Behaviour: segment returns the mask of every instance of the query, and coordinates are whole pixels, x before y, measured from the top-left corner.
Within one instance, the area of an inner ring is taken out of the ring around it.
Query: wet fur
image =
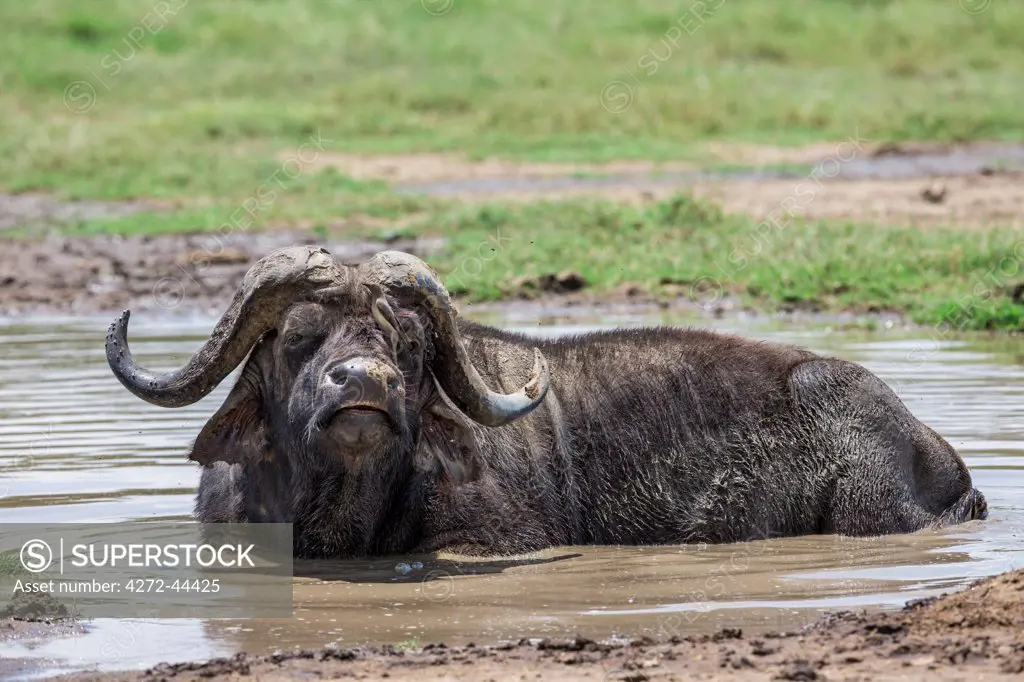
[[[429,343],[417,369],[407,370],[406,429],[392,444],[350,466],[308,449],[281,415],[282,389],[272,338],[256,347],[232,395],[197,440],[192,458],[204,464],[195,514],[203,522],[293,522],[296,555],[341,557],[443,549],[472,554],[513,554],[559,545],[611,544],[716,543],[817,533],[868,535],[908,532],[987,516],[984,498],[973,486],[964,462],[947,442],[916,419],[882,381],[857,364],[821,357],[804,350],[705,331],[670,328],[631,329],[540,340],[464,321],[459,326],[477,369],[492,388],[510,393],[522,386],[533,363],[532,347],[539,347],[549,362],[552,389],[532,414],[497,429],[475,425],[442,400],[429,376]]]

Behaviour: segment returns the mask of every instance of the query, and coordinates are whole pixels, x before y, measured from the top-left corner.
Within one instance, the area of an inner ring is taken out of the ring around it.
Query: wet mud
[[[276,248],[304,244],[323,246],[342,262],[359,263],[388,248],[425,258],[443,247],[443,240],[435,238],[400,239],[389,241],[348,241],[295,230],[268,230],[226,239],[206,233],[134,237],[115,236],[71,237],[54,235],[40,240],[0,240],[0,317],[30,314],[89,314],[131,310],[189,314],[220,314],[235,293],[249,267]],[[726,314],[736,306],[733,300],[718,301],[712,310],[679,294],[689,288],[666,286],[662,296],[652,295],[630,284],[597,296],[579,274],[570,271],[546,274],[514,283],[521,303],[532,309],[582,307],[608,309],[648,307],[684,309],[696,313]]]
[[[1024,570],[981,581],[955,594],[909,603],[899,612],[832,614],[798,632],[770,632],[751,636],[733,628],[707,635],[666,640],[596,641],[584,638],[528,640],[493,646],[446,647],[442,642],[415,649],[381,648],[298,650],[255,656],[244,654],[209,661],[164,663],[143,671],[71,674],[60,678],[68,682],[130,682],[257,679],[265,682],[308,679],[472,680],[538,679],[553,680],[892,680],[903,679],[966,680],[1020,679],[1024,672]]]
[[[171,311],[183,307],[194,313],[219,310],[230,300],[251,264],[275,249],[298,244],[315,244],[324,246],[343,262],[359,262],[384,249],[399,249],[424,257],[439,245],[432,240],[401,240],[389,242],[350,242],[322,237],[307,231],[263,231],[227,238],[209,234],[178,234],[136,237],[102,236],[92,238],[52,236],[39,240],[0,240],[0,316],[33,312],[88,313],[124,309]]]
[[[16,593],[14,597],[0,612],[0,643],[16,641],[32,645],[64,637],[71,637],[85,632],[85,627],[82,622],[69,614],[67,607],[48,594]],[[46,669],[46,661],[32,658],[12,658],[0,657],[0,680],[39,674]]]

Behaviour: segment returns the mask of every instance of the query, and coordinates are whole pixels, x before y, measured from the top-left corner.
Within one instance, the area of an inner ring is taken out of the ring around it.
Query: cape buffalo
[[[128,310],[111,325],[106,346],[108,362],[120,382],[139,398],[159,406],[178,407],[198,402],[245,360],[236,385],[197,437],[189,457],[203,466],[194,512],[200,522],[291,522],[297,557],[344,557],[444,550],[476,555],[520,553],[553,546],[600,544],[719,543],[804,534],[877,535],[904,532],[986,518],[987,506],[959,455],[942,437],[916,419],[884,382],[859,365],[790,347],[706,331],[665,327],[615,330],[546,341],[458,319],[449,296],[434,270],[412,255],[388,250],[359,265],[341,265],[323,248],[301,246],[278,250],[253,265],[210,338],[178,372],[153,374],[135,364],[127,343]]]

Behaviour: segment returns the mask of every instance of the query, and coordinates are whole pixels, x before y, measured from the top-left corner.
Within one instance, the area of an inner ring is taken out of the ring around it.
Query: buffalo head
[[[127,345],[127,310],[111,325],[106,344],[107,361],[120,382],[137,397],[161,407],[182,407],[199,401],[249,356],[233,390],[197,438],[191,458],[205,465],[218,461],[233,463],[260,452],[265,457],[282,450],[313,465],[337,462],[350,469],[379,453],[406,452],[417,437],[422,410],[439,403],[481,425],[498,426],[530,413],[545,397],[549,382],[545,360],[536,348],[533,374],[522,390],[508,395],[489,390],[472,362],[457,327],[450,297],[434,271],[417,258],[400,252],[381,252],[360,266],[341,265],[323,248],[302,246],[277,250],[253,265],[208,341],[177,371],[157,375],[137,366]]]

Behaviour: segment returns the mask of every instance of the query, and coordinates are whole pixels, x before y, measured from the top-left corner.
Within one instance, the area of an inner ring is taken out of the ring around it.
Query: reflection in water
[[[937,532],[869,539],[818,536],[717,546],[560,548],[521,557],[484,560],[444,556],[409,556],[375,560],[297,563],[292,620],[97,621],[86,636],[40,644],[0,644],[0,656],[43,657],[67,666],[133,667],[163,661],[219,656],[241,649],[257,652],[299,646],[415,641],[490,642],[527,636],[563,635],[667,637],[728,627],[790,629],[807,623],[824,610],[896,605],[1021,565],[1024,555],[1024,374],[1017,340],[936,342],[926,336],[897,333],[828,333],[822,330],[777,329],[734,321],[714,325],[748,335],[801,345],[863,363],[889,382],[917,416],[941,433],[963,454],[990,505],[991,519]],[[107,320],[80,319],[0,326],[0,522],[76,522],[188,518],[199,471],[184,458],[188,444],[226,395],[230,380],[196,405],[173,411],[146,405],[123,390],[106,366],[103,343]],[[203,342],[213,320],[139,321],[133,329],[133,347],[140,362],[158,369],[176,366]],[[550,336],[598,327],[594,320],[563,321],[511,316],[491,322]],[[635,316],[603,320],[603,325],[672,322]]]

